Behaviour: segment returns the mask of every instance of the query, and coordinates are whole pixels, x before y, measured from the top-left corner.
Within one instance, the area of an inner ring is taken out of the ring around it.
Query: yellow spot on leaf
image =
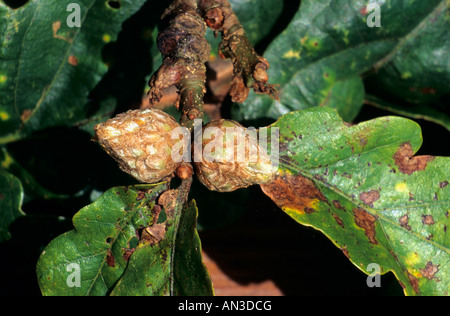
[[[54,38],[63,40],[71,44],[73,43],[74,36],[75,32],[71,31],[67,32],[66,36],[58,34],[59,31],[61,27],[61,23],[60,21],[56,21],[52,23],[53,36]]]
[[[396,183],[395,189],[397,192],[401,192],[403,193],[408,192],[408,187],[406,183],[398,183],[397,185]]]
[[[306,213],[312,213],[318,211],[318,206],[319,200],[317,199],[313,199],[303,198],[302,200],[303,204],[297,205],[289,205],[282,207],[283,211],[284,211],[289,214],[296,215],[303,215]]]
[[[413,76],[412,75],[410,72],[406,72],[404,73],[403,73],[401,77],[403,78],[401,79],[407,79]]]
[[[423,277],[421,273],[419,273],[421,272],[415,269],[407,269],[409,273],[415,277],[416,278],[421,278]]]
[[[304,45],[308,38],[308,36],[306,36],[302,38],[301,39],[300,41],[302,45]]]
[[[7,76],[5,75],[0,75],[0,84],[2,84],[6,82],[7,80]]]
[[[349,44],[349,38],[348,40],[349,30],[346,29],[342,32],[344,33],[344,37],[343,39],[345,44]]]
[[[306,213],[303,210],[295,209],[288,207],[284,207],[281,209],[289,215],[295,218],[296,215],[303,215]]]
[[[300,51],[289,50],[289,51],[284,54],[283,57],[286,58],[293,58],[300,59]]]
[[[416,252],[412,252],[408,254],[408,255],[405,259],[405,263],[409,266],[413,266],[417,265],[420,261],[420,258],[419,256]]]
[[[10,116],[9,115],[7,112],[2,112],[4,111],[0,112],[0,119],[4,121],[8,120]]]
[[[6,169],[10,167],[13,162],[14,162],[12,158],[9,154],[6,153],[5,158],[1,163],[1,166]]]
[[[316,50],[320,48],[320,42],[319,40],[315,38],[312,38],[307,41],[306,46],[311,50]]]
[[[111,40],[111,36],[108,34],[104,34],[102,38],[102,40],[106,43],[110,42]]]

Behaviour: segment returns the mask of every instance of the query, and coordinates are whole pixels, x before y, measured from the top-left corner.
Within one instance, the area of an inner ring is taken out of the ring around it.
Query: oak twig
[[[231,58],[234,68],[234,77],[230,93],[233,101],[241,103],[245,101],[248,95],[250,86],[257,93],[266,94],[274,98],[278,99],[277,92],[274,85],[269,84],[267,72],[269,68],[269,64],[267,60],[257,54],[246,35],[245,31],[227,0],[199,0],[199,7],[207,25],[212,29],[222,34],[222,41],[220,45],[220,51],[224,58]]]
[[[152,77],[149,83],[150,87],[149,96],[150,105],[157,103],[161,99],[163,90],[173,85],[176,86],[180,94],[177,106],[182,112],[181,124],[192,130],[194,119],[203,117],[203,98],[206,91],[205,85],[206,79],[206,68],[205,63],[208,61],[210,53],[210,47],[205,38],[206,28],[204,21],[198,12],[197,4],[198,0],[175,0],[163,14],[162,19],[169,19],[168,27],[161,32],[157,37],[158,47],[163,57],[163,63],[159,69]]]
[[[277,91],[274,85],[269,84],[267,72],[269,65],[268,61],[256,53],[236,15],[227,0],[174,0],[164,13],[162,19],[168,21],[168,26],[157,36],[158,47],[163,57],[163,63],[150,80],[149,102],[151,107],[161,100],[164,89],[175,85],[180,95],[175,106],[182,111],[181,124],[193,131],[194,119],[203,117],[203,98],[205,93],[206,71],[205,63],[209,60],[210,47],[205,38],[206,28],[205,24],[215,31],[222,33],[222,41],[220,45],[220,53],[223,58],[230,58],[233,63],[233,70],[234,76],[230,92],[233,101],[241,103],[245,101],[251,87],[257,93],[266,94],[278,100]]]

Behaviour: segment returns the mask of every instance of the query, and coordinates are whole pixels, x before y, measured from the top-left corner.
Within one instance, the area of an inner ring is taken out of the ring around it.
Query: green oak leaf
[[[278,172],[273,182],[261,186],[264,192],[274,200],[287,214],[300,223],[320,230],[360,269],[367,273],[369,264],[374,263],[380,265],[382,274],[392,270],[408,295],[447,295],[450,287],[450,239],[447,230],[450,224],[450,161],[448,157],[414,156],[422,143],[421,129],[415,122],[399,117],[383,117],[351,126],[344,123],[335,110],[330,108],[314,108],[287,114],[270,126],[280,128],[280,163]]]
[[[45,249],[39,259],[37,266],[38,281],[43,295],[80,295],[87,296],[122,295],[168,295],[185,291],[204,295],[213,293],[208,274],[201,260],[201,248],[199,239],[195,230],[196,216],[195,203],[185,207],[186,215],[182,214],[178,227],[173,215],[169,216],[165,209],[156,212],[155,201],[158,196],[167,189],[167,183],[158,185],[141,185],[113,188],[104,193],[98,200],[82,209],[73,217],[74,229],[54,239]],[[177,267],[182,263],[197,273],[186,275]],[[182,204],[178,202],[171,214],[181,212]],[[79,284],[76,283],[76,275],[79,271]]]
[[[197,209],[194,200],[184,208],[181,214],[180,225],[177,235],[175,247],[172,247],[172,237],[175,229],[172,225],[166,233],[166,238],[157,245],[148,244],[137,248],[130,260],[127,269],[110,294],[114,296],[138,296],[185,295],[194,296],[213,295],[212,284],[210,280],[209,275],[202,263],[200,240],[196,228]],[[173,264],[171,257],[173,255]]]
[[[448,17],[449,1],[442,0],[436,3],[436,8],[432,11],[406,36],[400,41],[393,52],[385,58],[390,62],[382,60],[377,63],[376,68],[382,68],[370,78],[369,84],[377,87],[380,95],[388,93],[414,104],[426,104],[437,100],[448,93],[448,82],[450,78],[450,64],[448,60],[448,56],[450,49],[450,41],[448,37],[448,31],[450,24]]]
[[[0,143],[5,143],[28,135],[32,132],[51,126],[70,125],[86,120],[88,113],[86,106],[88,95],[109,68],[102,60],[102,49],[107,43],[115,40],[123,22],[134,13],[144,4],[144,0],[133,1],[127,0],[120,1],[120,9],[110,5],[108,1],[87,0],[79,1],[81,27],[69,27],[67,21],[73,11],[67,10],[68,4],[74,2],[69,0],[48,0],[44,1],[30,0],[23,6],[14,10],[0,2],[0,123]]]
[[[279,35],[269,46],[263,56],[271,63],[268,73],[270,82],[279,85],[279,100],[273,100],[266,96],[250,94],[248,100],[242,105],[235,104],[233,115],[235,119],[255,119],[263,117],[276,118],[291,111],[320,106],[336,107],[345,121],[352,121],[358,113],[363,103],[364,87],[360,76],[375,66],[381,67],[395,57],[400,47],[411,35],[421,31],[417,26],[430,18],[430,13],[438,11],[443,14],[445,1],[441,0],[420,1],[408,0],[387,0],[380,3],[382,27],[369,27],[367,23],[368,16],[367,5],[374,1],[364,0],[306,0],[301,2],[300,8],[286,30]],[[342,101],[346,105],[346,109],[342,111]],[[347,89],[343,91],[340,85],[345,85]],[[353,84],[349,85],[349,79]]]
[[[441,109],[434,107],[430,105],[426,106],[418,104],[408,104],[400,105],[397,103],[389,102],[379,97],[372,95],[367,94],[365,97],[365,103],[380,109],[388,111],[395,114],[416,119],[420,119],[432,122],[441,125],[450,131],[450,116],[445,114]]]
[[[439,5],[399,43],[394,51],[387,58],[389,62],[382,60],[378,63],[383,66],[364,80],[369,94],[366,98],[368,103],[395,113],[414,118],[422,118],[441,125],[450,130],[450,119],[447,102],[449,92],[448,85],[450,77],[450,65],[448,58],[450,47],[450,41],[447,35],[450,24],[448,17],[449,1],[441,1]]]
[[[8,239],[11,237],[9,231],[9,225],[16,219],[21,216],[25,215],[21,209],[23,197],[23,190],[22,185],[20,180],[2,168],[0,166],[0,242]]]

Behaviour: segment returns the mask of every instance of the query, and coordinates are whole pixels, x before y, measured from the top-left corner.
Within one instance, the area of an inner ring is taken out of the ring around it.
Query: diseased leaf
[[[144,295],[148,296],[175,295],[213,295],[213,290],[209,275],[202,262],[200,241],[196,229],[197,210],[195,202],[191,202],[181,213],[180,225],[177,234],[175,247],[172,246],[175,229],[173,225],[168,228],[162,241],[157,244],[151,243],[138,247],[131,258],[126,271],[110,295],[131,296],[139,296]]]
[[[17,178],[0,167],[0,242],[8,239],[11,237],[9,231],[9,225],[17,218],[24,215],[21,209],[23,196],[23,191],[21,182]]]
[[[196,208],[192,204],[186,208],[187,215],[183,215],[178,230],[175,224],[172,210],[156,205],[155,200],[163,191],[167,190],[167,184],[159,185],[140,185],[128,187],[121,187],[110,189],[95,202],[81,210],[73,218],[74,230],[60,236],[53,240],[42,253],[37,264],[38,279],[41,290],[44,295],[142,295],[167,295],[173,293],[173,275],[178,276],[173,262],[187,260],[182,252],[191,253],[189,267],[197,269],[197,273],[185,279],[175,281],[176,292],[182,292],[186,285],[189,289],[194,286],[199,294],[211,293],[210,281],[200,256],[200,242],[196,234],[194,225]],[[73,277],[71,268],[78,265],[80,274],[80,286],[72,286]],[[177,231],[182,238],[186,238],[185,245],[177,239],[177,246],[173,247]],[[183,204],[177,203],[176,208],[181,208]],[[192,219],[185,220],[185,216],[192,216]],[[182,247],[192,247],[195,251]],[[171,256],[175,250],[175,257]]]
[[[262,186],[263,191],[275,201],[284,211],[301,224],[311,226],[323,232],[358,268],[367,273],[367,268],[370,263],[380,264],[382,273],[393,271],[407,295],[447,295],[450,287],[450,240],[447,230],[450,224],[449,214],[450,210],[450,158],[414,155],[422,144],[421,128],[412,121],[397,117],[383,117],[352,126],[346,125],[334,110],[327,108],[315,108],[286,114],[271,126],[280,128],[280,167],[274,182]]]
[[[233,114],[235,119],[255,119],[263,117],[276,118],[293,110],[299,110],[322,105],[336,108],[345,121],[352,121],[355,117],[362,105],[361,95],[364,95],[364,87],[359,76],[376,65],[382,66],[394,58],[404,43],[412,36],[417,36],[423,30],[416,28],[422,23],[429,23],[434,13],[445,14],[445,0],[422,1],[404,0],[387,0],[380,3],[382,27],[368,27],[367,22],[368,15],[367,6],[371,1],[367,0],[306,0],[301,2],[301,6],[288,28],[275,39],[263,55],[270,63],[269,75],[270,81],[280,85],[279,91],[280,101],[263,96],[251,94],[243,105],[235,105]],[[338,87],[349,80],[354,82],[347,91],[343,91]],[[341,104],[346,104],[345,112],[342,109]]]
[[[102,60],[102,50],[105,44],[116,39],[123,21],[139,9],[145,1],[141,0],[135,1],[124,0],[120,2],[120,10],[110,5],[108,1],[84,0],[79,2],[81,27],[69,27],[66,21],[72,12],[67,10],[68,4],[74,1],[57,0],[42,1],[30,0],[23,6],[14,10],[0,2],[0,30],[0,108],[0,144],[23,137],[34,131],[52,126],[71,125],[86,119],[88,110],[85,106],[89,92],[95,87],[107,70],[107,66]]]

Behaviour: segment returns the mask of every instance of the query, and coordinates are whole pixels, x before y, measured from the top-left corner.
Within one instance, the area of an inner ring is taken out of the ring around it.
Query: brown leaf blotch
[[[345,209],[340,202],[341,201],[335,200],[332,201],[332,202],[335,208],[340,209],[345,211]]]
[[[134,252],[135,250],[135,248],[130,248],[132,249],[123,249],[123,261],[124,259],[127,263],[129,260],[129,259]]]
[[[408,273],[408,278],[411,285],[416,294],[420,294],[419,286],[419,282],[417,278],[412,275],[413,274]]]
[[[429,226],[434,224],[435,222],[434,223],[434,218],[430,215],[422,215],[422,222],[424,225],[428,225]]]
[[[406,214],[401,217],[400,216],[399,222],[401,226],[402,227],[408,230],[411,230],[411,226],[408,224],[409,220],[409,218],[408,214]]]
[[[149,227],[147,227],[142,231],[140,243],[154,245],[154,244],[158,244],[164,238],[166,230],[166,226],[163,222],[163,224],[155,224]]]
[[[177,190],[168,190],[163,193],[158,199],[158,204],[163,207],[168,217],[172,217],[174,209],[175,209],[176,201],[179,191]]]
[[[347,258],[350,259],[349,250],[348,252],[347,246],[342,247],[344,248],[340,248],[340,249]]]
[[[273,181],[261,185],[263,192],[267,195],[281,208],[289,208],[307,212],[311,212],[311,204],[314,200],[327,201],[323,195],[312,181],[300,175],[292,176],[294,175],[276,175]]]
[[[402,144],[394,155],[393,157],[395,164],[399,167],[399,171],[405,174],[410,175],[415,172],[425,170],[428,163],[434,160],[434,156],[419,156],[413,157],[414,153],[411,144],[408,142]]]
[[[342,226],[340,227],[345,228],[342,220],[338,215],[334,214],[332,214],[333,218],[335,219],[339,226]]]
[[[435,275],[439,270],[439,266],[435,265],[431,262],[431,261],[427,263],[424,269],[420,269],[421,274],[426,278],[429,280],[436,279]]]
[[[365,233],[365,234],[369,240],[370,243],[375,245],[379,244],[375,237],[376,233],[375,228],[375,223],[377,219],[375,216],[369,213],[363,209],[361,208],[354,208],[353,211],[355,217],[355,221],[356,225],[364,229]]]
[[[73,66],[77,66],[78,64],[78,58],[76,56],[72,55],[71,54],[68,58],[68,63]]]
[[[316,211],[312,208],[307,207],[304,209],[305,213],[310,214],[314,213]]]
[[[115,267],[115,259],[110,249],[108,249],[107,258],[106,256],[106,261],[107,265],[111,267]]]
[[[371,191],[361,193],[359,196],[360,200],[365,204],[370,206],[373,207],[373,203],[377,201],[380,197],[380,195],[378,191],[376,190],[369,190]]]

